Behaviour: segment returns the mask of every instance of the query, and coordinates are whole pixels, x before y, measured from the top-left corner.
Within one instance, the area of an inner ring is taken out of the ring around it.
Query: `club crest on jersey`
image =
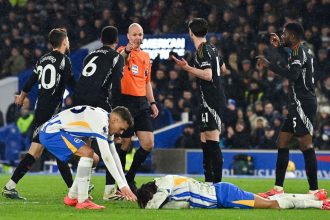
[[[132,66],[132,72],[134,75],[138,74],[138,66],[134,64]]]

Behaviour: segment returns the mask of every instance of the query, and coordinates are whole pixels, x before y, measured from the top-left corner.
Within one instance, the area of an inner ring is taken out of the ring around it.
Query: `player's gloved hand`
[[[280,46],[280,39],[275,33],[271,33],[270,36],[270,42],[275,48],[276,46],[276,48]]]
[[[127,200],[132,201],[136,201],[137,199],[137,197],[135,195],[128,186],[123,186],[125,187],[120,188],[120,194],[126,198]]]

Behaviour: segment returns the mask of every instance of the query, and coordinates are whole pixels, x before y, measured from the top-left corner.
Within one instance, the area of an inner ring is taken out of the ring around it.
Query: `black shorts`
[[[289,113],[283,124],[281,131],[283,132],[287,132],[295,134],[295,136],[299,137],[304,135],[309,134],[313,137],[313,124],[317,109],[317,105],[316,100],[303,100],[300,105],[296,103],[292,103],[290,107],[289,108]]]
[[[39,143],[40,145],[39,135],[39,131],[41,126],[47,121],[52,118],[52,116],[58,113],[59,112],[59,108],[51,108],[51,107],[47,109],[38,109],[38,107],[35,111],[35,116],[34,120],[32,124],[33,135],[32,138],[32,142]]]
[[[218,106],[219,107],[209,106],[206,107],[202,105],[201,104],[199,112],[200,132],[202,132],[216,130],[216,129],[220,131],[221,133],[221,125],[222,121],[221,118],[223,114],[223,110]]]
[[[148,131],[153,132],[153,130],[151,112],[150,106],[148,102],[146,97],[122,96],[122,105],[128,108],[134,119],[134,127],[128,129],[120,136],[123,138],[128,138],[133,136],[134,132],[141,131]]]
[[[86,105],[93,107],[97,107],[101,108],[110,113],[111,111],[111,105],[109,101],[109,100],[106,99],[101,101],[96,99],[91,99],[80,97],[76,97],[78,96],[73,95],[73,106]]]

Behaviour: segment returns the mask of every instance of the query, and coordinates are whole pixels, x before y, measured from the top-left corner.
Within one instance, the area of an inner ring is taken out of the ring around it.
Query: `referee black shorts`
[[[299,101],[295,103],[292,103],[290,107],[289,108],[289,113],[283,124],[281,131],[283,132],[287,132],[292,133],[296,136],[299,137],[309,134],[313,136],[314,127],[313,126],[314,119],[316,114],[317,108],[316,100],[302,100],[301,102]]]
[[[123,138],[128,138],[133,136],[135,132],[140,131],[146,131],[153,132],[152,120],[151,113],[151,109],[146,97],[141,97],[129,96],[123,95],[122,100],[122,104],[123,106],[128,108],[134,119],[134,127],[128,129],[120,136]]]

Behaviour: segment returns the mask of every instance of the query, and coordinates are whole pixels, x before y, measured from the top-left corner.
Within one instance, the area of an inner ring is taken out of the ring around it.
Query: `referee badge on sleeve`
[[[134,75],[138,74],[138,66],[134,64],[132,66],[132,72]]]

